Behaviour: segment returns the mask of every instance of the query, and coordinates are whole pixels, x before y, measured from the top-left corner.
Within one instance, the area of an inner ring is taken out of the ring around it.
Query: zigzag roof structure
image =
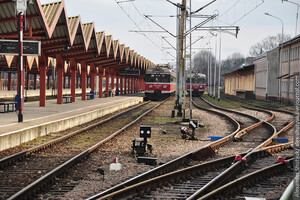
[[[98,32],[96,31],[94,22],[86,23],[82,23],[80,16],[67,17],[66,13],[66,9],[64,1],[54,2],[53,3],[41,4],[39,0],[33,0],[33,4],[29,4],[26,14],[26,22],[27,28],[24,32],[24,40],[36,40],[41,41],[41,48],[44,56],[56,58],[56,55],[62,55],[63,60],[75,59],[76,63],[84,62],[88,65],[93,65],[96,67],[121,69],[129,66],[131,67],[143,70],[149,67],[154,67],[155,64],[119,42],[119,40],[115,40],[112,35],[106,35],[104,31]],[[17,39],[17,21],[14,2],[11,0],[0,0],[0,39]],[[0,67],[10,67],[15,65],[15,56],[5,55],[0,58]],[[28,56],[28,64],[30,68],[34,65],[38,66],[38,57],[33,58]],[[65,46],[68,50],[64,50]]]

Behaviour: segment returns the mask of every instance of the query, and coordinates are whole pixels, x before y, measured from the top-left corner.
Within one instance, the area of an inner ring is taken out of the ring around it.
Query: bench
[[[63,96],[63,103],[72,103],[72,96]]]
[[[16,104],[18,103],[14,102],[0,102],[0,106],[3,106],[3,112],[1,110],[0,113],[3,113],[14,112],[16,109]]]

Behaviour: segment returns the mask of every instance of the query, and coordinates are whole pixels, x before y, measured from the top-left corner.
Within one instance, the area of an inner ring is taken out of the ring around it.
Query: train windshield
[[[205,84],[205,79],[203,78],[197,77],[193,77],[192,79],[192,83],[195,84]],[[186,83],[189,84],[190,82],[190,78],[187,78]]]
[[[170,75],[168,74],[146,74],[145,79],[146,82],[170,82]]]

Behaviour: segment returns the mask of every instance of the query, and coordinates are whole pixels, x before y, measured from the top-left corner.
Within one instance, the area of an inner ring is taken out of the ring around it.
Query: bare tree
[[[201,50],[200,52],[196,53],[196,54],[193,60],[194,62],[193,72],[194,71],[196,71],[207,75],[208,63],[209,56],[212,63],[211,65],[214,66],[215,60],[215,56],[210,52],[206,50]]]
[[[255,57],[268,51],[278,46],[281,42],[281,35],[280,33],[275,36],[269,36],[265,38],[260,42],[258,42],[250,47],[249,53],[251,57],[252,56]],[[289,35],[284,34],[283,37],[283,41],[286,41],[290,39],[292,37]]]
[[[233,71],[237,69],[244,63],[245,63],[245,57],[240,53],[236,52],[229,56],[222,62],[222,74],[225,73],[227,73]]]

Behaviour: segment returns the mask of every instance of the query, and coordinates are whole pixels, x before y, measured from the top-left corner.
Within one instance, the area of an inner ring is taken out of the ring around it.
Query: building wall
[[[236,96],[237,92],[235,91],[254,91],[254,73],[253,68],[251,69],[247,69],[243,70],[241,74],[236,72],[237,71],[230,73],[232,74],[228,74],[224,77],[225,79],[225,94],[233,95]]]
[[[267,80],[268,78],[268,84],[267,82],[268,88],[267,95],[269,99],[277,99],[278,95],[278,84],[279,80],[277,79],[276,79],[279,75],[278,71],[279,67],[279,48],[277,48],[267,52],[268,70],[268,75]]]
[[[299,68],[300,62],[299,64],[300,46],[300,41],[296,41],[284,47],[283,50],[282,66],[281,73],[283,75],[287,74],[287,76],[282,78],[281,81],[281,93],[282,101],[286,103],[293,103],[294,101],[294,77],[288,78],[287,77],[299,72]]]
[[[254,92],[255,90],[255,95],[256,99],[265,100],[266,100],[267,88],[267,84],[268,78],[267,80],[268,71],[268,67],[267,56],[265,55],[259,58],[254,61],[255,69],[254,75],[255,77],[255,87]]]

